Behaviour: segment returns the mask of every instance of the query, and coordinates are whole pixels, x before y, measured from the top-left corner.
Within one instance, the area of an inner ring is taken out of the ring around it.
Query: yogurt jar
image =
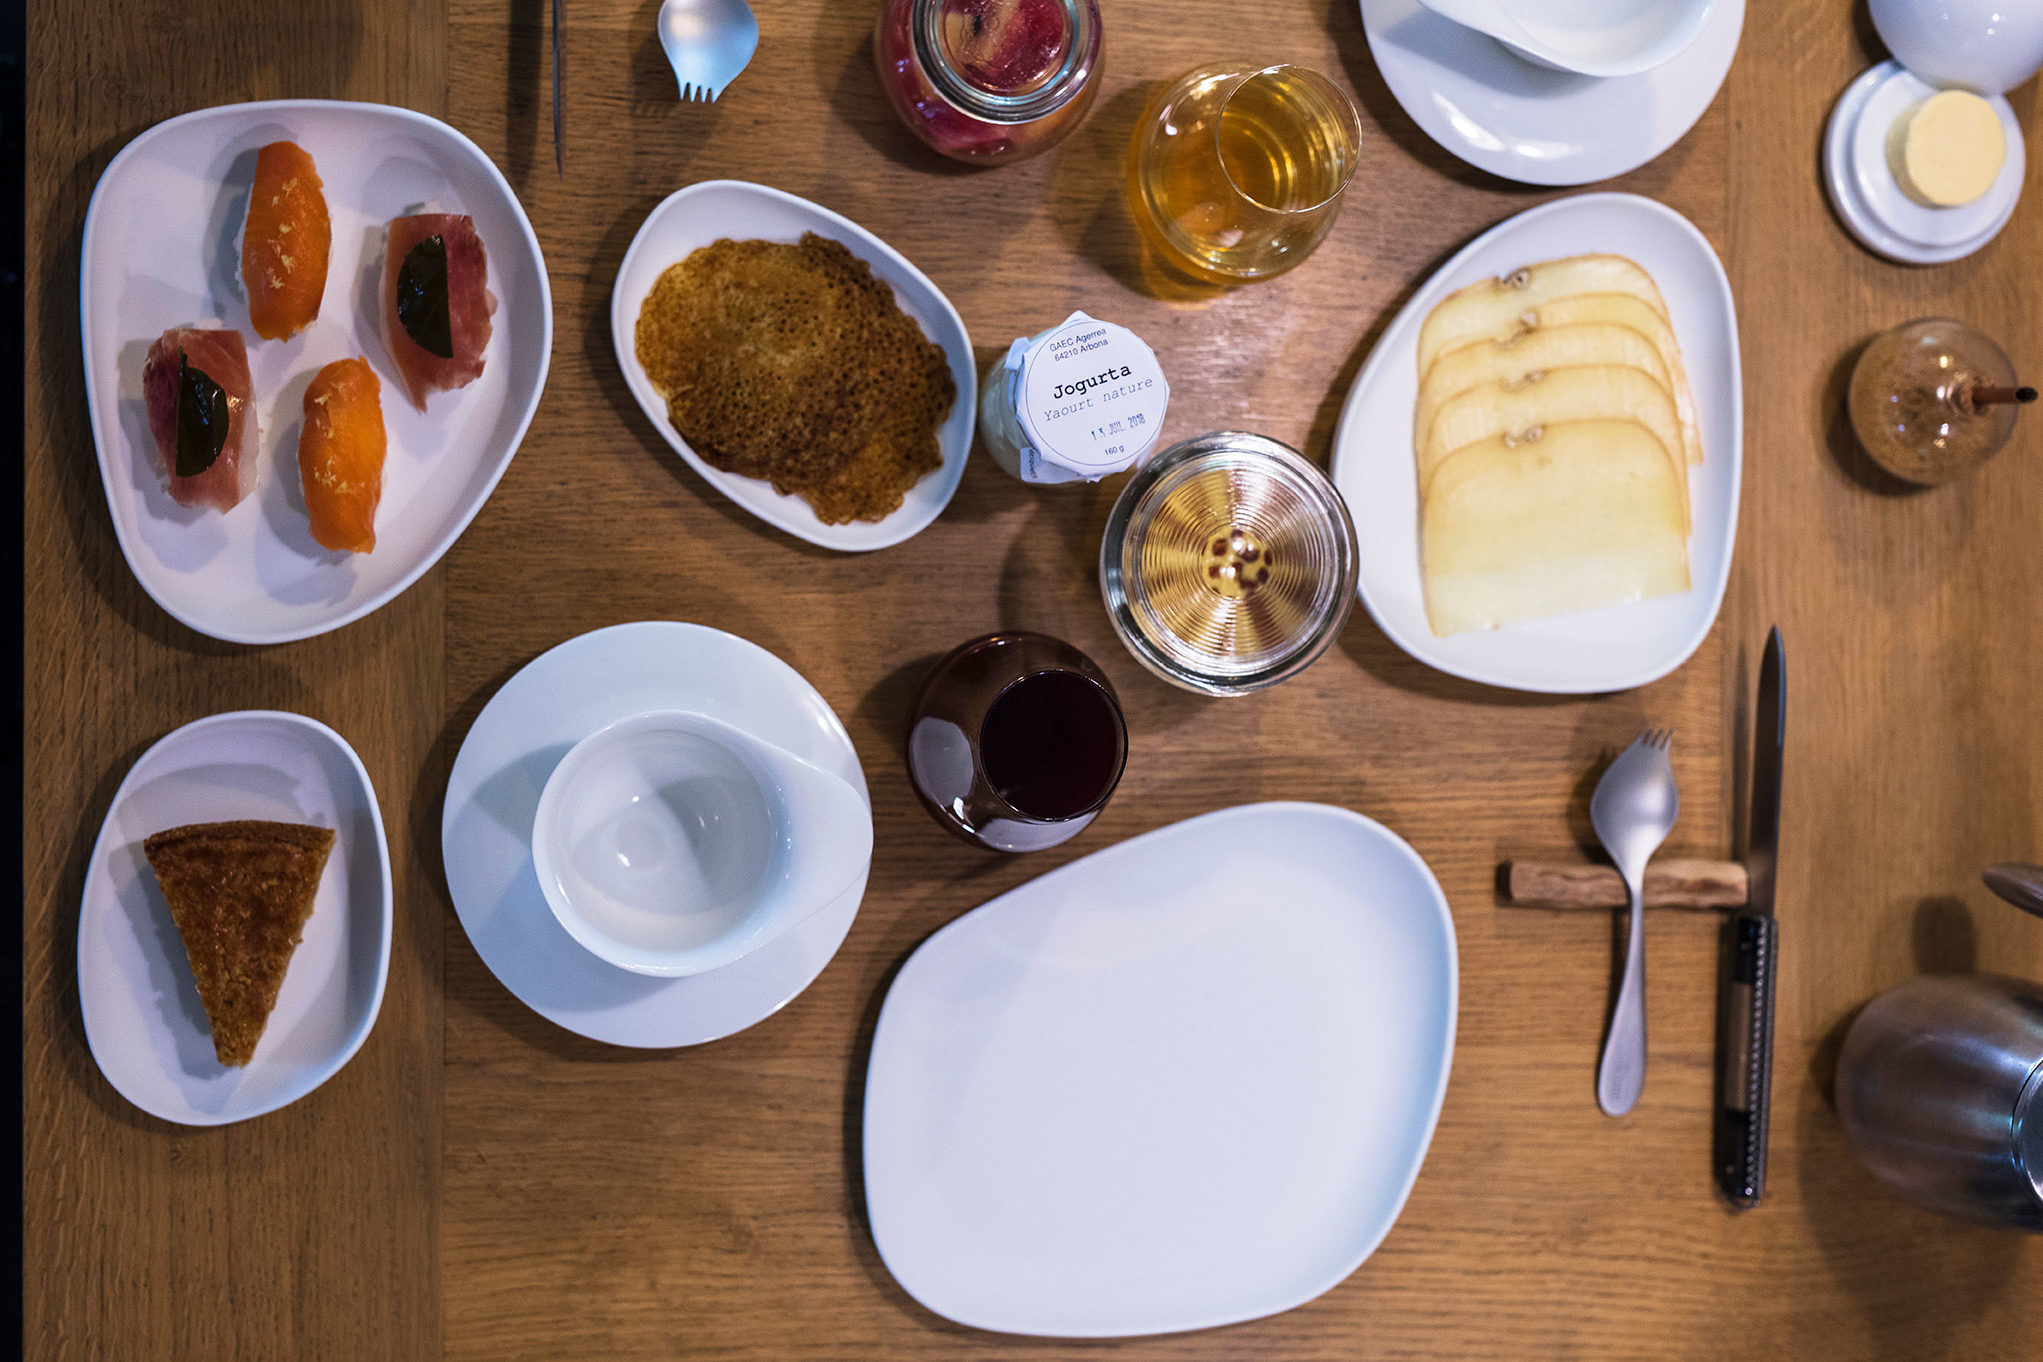
[[[1155,447],[1161,432],[1170,389],[1153,351],[1130,330],[1079,312],[1035,336],[1015,340],[1003,359],[990,367],[982,382],[978,426],[981,439],[996,464],[1025,483],[1052,484],[1080,481],[1094,482],[1137,465]]]

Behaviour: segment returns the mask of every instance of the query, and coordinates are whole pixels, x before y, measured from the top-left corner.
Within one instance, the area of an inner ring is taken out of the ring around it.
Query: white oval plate
[[[545,385],[552,341],[552,304],[543,258],[528,219],[501,173],[475,143],[439,120],[387,105],[288,99],[219,107],[171,118],[136,137],[103,172],[87,213],[81,265],[81,330],[90,417],[115,533],[138,581],[167,612],[197,631],[236,643],[269,644],[313,636],[352,622],[390,601],[438,561],[480,510],[519,447]],[[488,254],[488,285],[498,302],[483,375],[465,388],[432,396],[426,414],[412,407],[381,336],[380,285],[385,224],[423,204],[472,215]],[[170,500],[149,430],[140,381],[147,347],[168,327],[206,324],[241,330],[246,342],[261,433],[259,484],[231,513],[186,509]],[[290,341],[259,341],[250,326],[239,276],[239,244],[257,148],[273,140],[294,140],[314,156],[334,229],[327,286],[319,319]],[[324,550],[310,536],[296,461],[304,390],[323,363],[355,355],[366,357],[380,378],[388,444],[375,550],[367,556]]]
[[[451,770],[443,806],[443,861],[449,892],[464,929],[483,961],[513,995],[553,1023],[589,1038],[626,1047],[676,1047],[710,1042],[765,1020],[803,991],[835,956],[862,902],[867,873],[823,909],[751,954],[718,969],[674,979],[639,975],[608,964],[576,943],[550,911],[535,874],[530,842],[539,797],[556,764],[577,741],[617,720],[655,709],[686,709],[728,723],[842,778],[871,803],[856,749],[826,700],[791,666],[756,644],[704,625],[656,621],[607,627],[570,639],[529,662],[495,693],[470,728]]]
[[[191,1125],[219,1125],[258,1116],[296,1101],[329,1079],[359,1050],[379,1013],[388,973],[393,917],[392,884],[384,826],[369,777],[352,748],[333,729],[299,714],[244,710],[201,719],[165,735],[136,762],[113,798],[87,868],[79,924],[78,977],[88,1046],[106,1079],[134,1105],[165,1120]],[[337,834],[305,929],[252,1062],[240,1069],[219,1065],[182,941],[142,850],[145,837],[174,826],[241,819],[275,820],[334,828]]]
[[[1533,65],[1486,35],[1425,9],[1417,0],[1359,0],[1371,53],[1394,96],[1425,133],[1465,162],[1506,179],[1538,185],[1579,185],[1623,174],[1657,157],[1687,133],[1711,104],[1732,63],[1742,30],[1745,0],[1718,0],[1695,41],[1665,64],[1633,76],[1600,79]]]
[[[1651,200],[1629,194],[1591,193],[1550,202],[1508,219],[1472,241],[1421,287],[1381,337],[1350,390],[1334,437],[1330,468],[1357,524],[1361,601],[1384,632],[1411,656],[1449,674],[1496,686],[1534,692],[1601,693],[1640,687],[1674,670],[1700,645],[1716,617],[1727,583],[1736,529],[1742,465],[1742,394],[1735,310],[1728,280],[1707,239],[1681,215]],[[1690,470],[1692,588],[1684,594],[1608,609],[1439,639],[1432,633],[1424,607],[1418,540],[1418,502],[1412,424],[1417,391],[1415,349],[1418,330],[1432,307],[1453,290],[1542,260],[1599,251],[1631,257],[1654,277],[1663,295],[1695,398],[1705,462]]]
[[[613,345],[627,383],[654,428],[704,480],[747,511],[794,536],[837,551],[870,551],[897,544],[920,532],[941,513],[957,489],[972,444],[977,401],[977,375],[970,340],[955,307],[926,275],[881,239],[847,218],[793,194],[745,181],[715,180],[694,184],[669,196],[650,213],[621,262],[612,297]],[[778,494],[769,482],[714,469],[676,431],[634,350],[638,313],[661,274],[696,249],[724,238],[793,242],[810,232],[839,241],[893,289],[896,302],[946,354],[956,389],[953,407],[937,433],[943,464],[909,489],[901,507],[880,521],[826,526],[802,497]]]
[[[1093,1337],[1169,1332],[1233,1323],[1290,1309],[1345,1279],[1387,1235],[1414,1184],[1444,1098],[1455,1033],[1458,962],[1450,909],[1426,863],[1396,835],[1360,814],[1319,804],[1268,803],[1227,809],[1156,830],[1051,872],[959,918],[928,939],[901,968],[886,997],[873,1041],[865,1095],[863,1146],[867,1204],[874,1240],[891,1274],[929,1310],[973,1327],[1022,1334]]]

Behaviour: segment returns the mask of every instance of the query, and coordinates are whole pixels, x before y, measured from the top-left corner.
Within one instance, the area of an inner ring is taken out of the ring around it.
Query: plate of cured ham
[[[81,332],[90,418],[114,530],[137,580],[168,613],[197,631],[236,643],[267,644],[314,636],[356,620],[395,598],[435,564],[477,514],[517,452],[546,384],[553,312],[543,256],[527,217],[500,171],[470,138],[417,112],[375,104],[292,100],[224,106],[177,116],[138,135],[102,173],[87,215],[81,262]]]

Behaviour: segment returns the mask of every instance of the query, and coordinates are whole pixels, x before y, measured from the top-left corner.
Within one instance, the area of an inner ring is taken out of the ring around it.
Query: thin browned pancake
[[[207,1011],[219,1063],[230,1066],[245,1066],[253,1056],[310,913],[323,868],[336,836],[333,830],[279,822],[239,821],[177,827],[147,837],[143,849],[158,879],[183,942],[202,1003]]]
[[[826,523],[880,519],[898,507],[907,489],[942,462],[935,434],[956,396],[944,354],[896,304],[890,287],[840,243],[809,233],[798,243],[719,240],[664,271],[640,312],[635,349],[678,432],[710,465],[772,482],[780,492],[804,495]]]

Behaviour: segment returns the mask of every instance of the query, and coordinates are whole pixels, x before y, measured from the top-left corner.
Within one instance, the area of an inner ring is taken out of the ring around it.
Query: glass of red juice
[[[1035,851],[1057,845],[1082,832],[1104,807],[1121,777],[1128,749],[1125,722],[1111,682],[1092,660],[1073,646],[1045,635],[1020,631],[991,634],[962,645],[938,663],[924,683],[915,703],[907,745],[907,770],[920,800],[943,827],[970,844],[1005,852]]]

